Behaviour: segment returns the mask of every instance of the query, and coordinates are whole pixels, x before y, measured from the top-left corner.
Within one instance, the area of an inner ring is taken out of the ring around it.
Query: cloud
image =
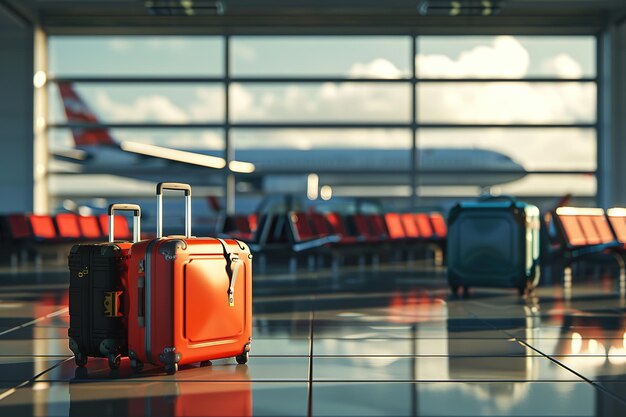
[[[190,121],[189,116],[180,108],[173,103],[168,97],[158,94],[148,94],[137,98],[127,104],[123,103],[118,100],[114,101],[105,89],[98,89],[95,93],[95,105],[102,120],[121,120],[129,122],[137,122],[156,121],[166,123],[186,123]]]
[[[200,121],[215,120],[217,115],[220,119],[223,117],[224,97],[221,88],[216,88],[199,87],[194,90],[194,95],[197,100],[189,102],[189,114],[194,121]]]
[[[92,106],[97,116],[101,121],[180,123],[221,121],[223,117],[223,90],[219,88],[204,87],[188,88],[174,88],[164,87],[161,93],[158,89],[132,91],[132,98],[126,98],[127,94],[123,87],[106,88],[98,87],[79,91],[87,103]],[[58,105],[62,106],[60,100]]]
[[[542,70],[548,73],[556,74],[557,77],[562,78],[581,78],[583,75],[583,70],[580,64],[569,55],[564,53],[562,53],[543,62],[541,66]]]
[[[419,88],[418,107],[421,120],[425,122],[446,123],[498,123],[502,124],[513,123],[592,123],[595,117],[595,85],[578,83],[560,84],[517,82],[515,83],[504,83],[470,84],[424,83]]]
[[[494,39],[492,46],[478,46],[468,51],[462,52],[456,60],[441,54],[417,54],[416,59],[416,65],[419,77],[424,78],[522,78],[527,74],[530,62],[529,53],[520,42],[511,36],[499,36]]]
[[[127,52],[131,50],[133,46],[132,42],[119,38],[114,38],[108,41],[108,45],[110,49],[116,52]]]
[[[335,83],[323,83],[312,85],[299,85],[293,84],[277,86],[266,86],[233,84],[231,91],[233,120],[238,121],[284,122],[309,121],[365,121],[410,122],[410,87],[406,85],[391,84]]]
[[[393,79],[401,78],[403,74],[394,64],[387,60],[382,58],[377,58],[368,63],[364,63],[358,62],[352,65],[348,72],[350,78],[370,78]]]

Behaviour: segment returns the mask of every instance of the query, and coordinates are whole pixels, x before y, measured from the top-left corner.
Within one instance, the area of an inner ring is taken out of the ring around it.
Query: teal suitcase
[[[458,295],[461,289],[466,296],[470,287],[502,287],[517,288],[520,295],[533,290],[537,285],[540,274],[540,212],[536,206],[522,202],[510,197],[487,197],[475,202],[461,202],[454,206],[449,213],[448,222],[449,233],[447,243],[448,269],[448,282],[454,295]]]

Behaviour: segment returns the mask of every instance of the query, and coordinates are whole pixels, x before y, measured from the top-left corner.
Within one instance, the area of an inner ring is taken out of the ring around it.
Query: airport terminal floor
[[[183,366],[175,376],[166,376],[161,369],[146,367],[141,374],[133,374],[126,359],[117,371],[109,371],[106,360],[90,358],[86,368],[76,369],[67,341],[67,275],[64,268],[5,270],[0,274],[1,295],[0,312],[0,414],[6,416],[34,415],[39,416],[167,416],[250,415],[327,416],[626,416],[626,341],[625,304],[614,273],[576,270],[571,290],[565,290],[560,282],[544,282],[533,296],[522,300],[513,289],[473,289],[468,298],[451,298],[443,271],[425,264],[383,265],[376,269],[343,269],[336,276],[323,272],[302,272],[292,275],[279,271],[255,275],[252,352],[248,365],[237,365],[233,359],[213,361],[212,366]]]

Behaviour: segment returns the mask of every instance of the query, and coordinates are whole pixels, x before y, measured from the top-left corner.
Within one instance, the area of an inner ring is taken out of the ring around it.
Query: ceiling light
[[[39,88],[44,87],[47,81],[47,76],[45,72],[40,70],[35,73],[33,79],[33,84],[35,88]]]
[[[151,0],[143,2],[150,15],[157,16],[205,16],[224,15],[224,4],[220,1],[194,0],[181,0],[177,1],[167,0]]]
[[[423,16],[491,16],[499,13],[505,0],[422,0],[418,2],[417,9],[418,13]]]

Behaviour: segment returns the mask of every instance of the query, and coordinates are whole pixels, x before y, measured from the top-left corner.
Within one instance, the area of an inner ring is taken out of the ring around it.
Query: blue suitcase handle
[[[498,200],[502,200],[509,201],[513,203],[517,203],[518,202],[517,198],[511,195],[504,194],[500,195],[494,195],[484,194],[479,197],[478,200],[482,202],[487,201]]]

